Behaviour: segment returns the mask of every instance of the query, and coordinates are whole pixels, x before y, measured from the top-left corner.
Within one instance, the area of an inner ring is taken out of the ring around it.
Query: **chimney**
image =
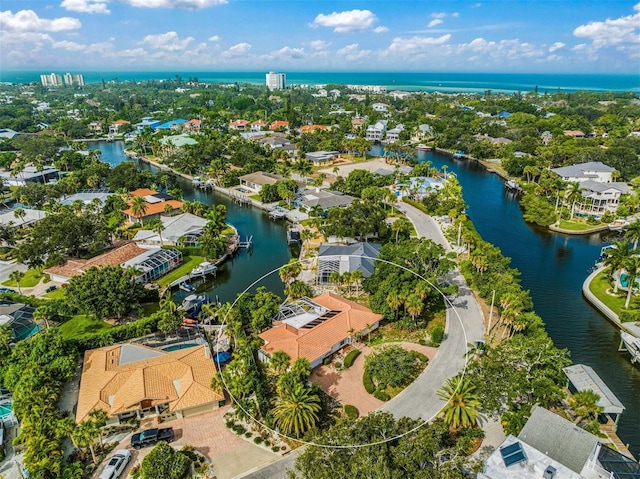
[[[546,479],[554,479],[554,478],[556,474],[556,468],[552,466],[548,466],[543,473],[543,478]]]

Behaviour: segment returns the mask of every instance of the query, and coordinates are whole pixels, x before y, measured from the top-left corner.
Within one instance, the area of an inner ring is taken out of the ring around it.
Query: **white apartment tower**
[[[53,73],[49,74],[42,74],[41,77],[41,82],[43,86],[60,86],[63,84],[61,75]]]
[[[284,89],[286,88],[286,75],[282,73],[272,72],[266,73],[266,85],[269,90]]]
[[[64,76],[64,83],[69,86],[75,85],[78,86],[84,86],[84,78],[82,74],[74,74],[66,73]]]

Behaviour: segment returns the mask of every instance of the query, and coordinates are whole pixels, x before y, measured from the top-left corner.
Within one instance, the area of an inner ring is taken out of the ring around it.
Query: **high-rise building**
[[[64,81],[66,85],[70,86],[75,85],[80,86],[84,86],[84,78],[82,74],[74,74],[66,73],[64,76]]]
[[[269,90],[284,89],[286,88],[286,75],[282,73],[272,72],[266,73],[266,85]]]
[[[63,84],[61,75],[53,73],[49,74],[45,74],[41,75],[41,82],[43,86],[60,86]]]

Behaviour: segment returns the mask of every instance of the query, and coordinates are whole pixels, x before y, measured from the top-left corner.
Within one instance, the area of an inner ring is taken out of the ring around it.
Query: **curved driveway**
[[[389,412],[398,418],[405,416],[428,421],[438,414],[446,402],[439,399],[436,392],[447,380],[462,371],[465,365],[465,357],[468,343],[484,340],[483,315],[477,302],[461,273],[457,269],[447,275],[447,280],[452,284],[456,284],[459,289],[457,298],[451,303],[447,300],[447,323],[444,339],[439,347],[435,356],[423,373],[408,387],[401,393],[383,406],[380,410]],[[453,251],[435,220],[414,207],[400,201],[395,207],[403,212],[412,223],[419,237],[430,239],[444,246],[447,251]],[[257,471],[240,476],[244,478],[259,479],[277,479],[286,477],[286,470],[292,467],[300,449],[279,461]]]

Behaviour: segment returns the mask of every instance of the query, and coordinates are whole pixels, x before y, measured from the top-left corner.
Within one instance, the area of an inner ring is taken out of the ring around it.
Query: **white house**
[[[388,130],[386,135],[386,139],[388,143],[394,143],[400,140],[400,134],[405,128],[403,124],[397,124],[396,127]]]
[[[370,141],[381,141],[383,138],[387,129],[387,120],[379,120],[373,125],[367,126],[366,135],[366,139]]]
[[[616,169],[600,162],[587,162],[585,163],[577,164],[564,167],[552,168],[551,171],[557,174],[565,181],[570,182],[592,180],[601,183],[611,183],[613,180],[613,173]]]
[[[374,111],[381,112],[387,112],[388,110],[388,105],[384,103],[376,102],[378,103],[374,103],[370,106],[372,107]]]

